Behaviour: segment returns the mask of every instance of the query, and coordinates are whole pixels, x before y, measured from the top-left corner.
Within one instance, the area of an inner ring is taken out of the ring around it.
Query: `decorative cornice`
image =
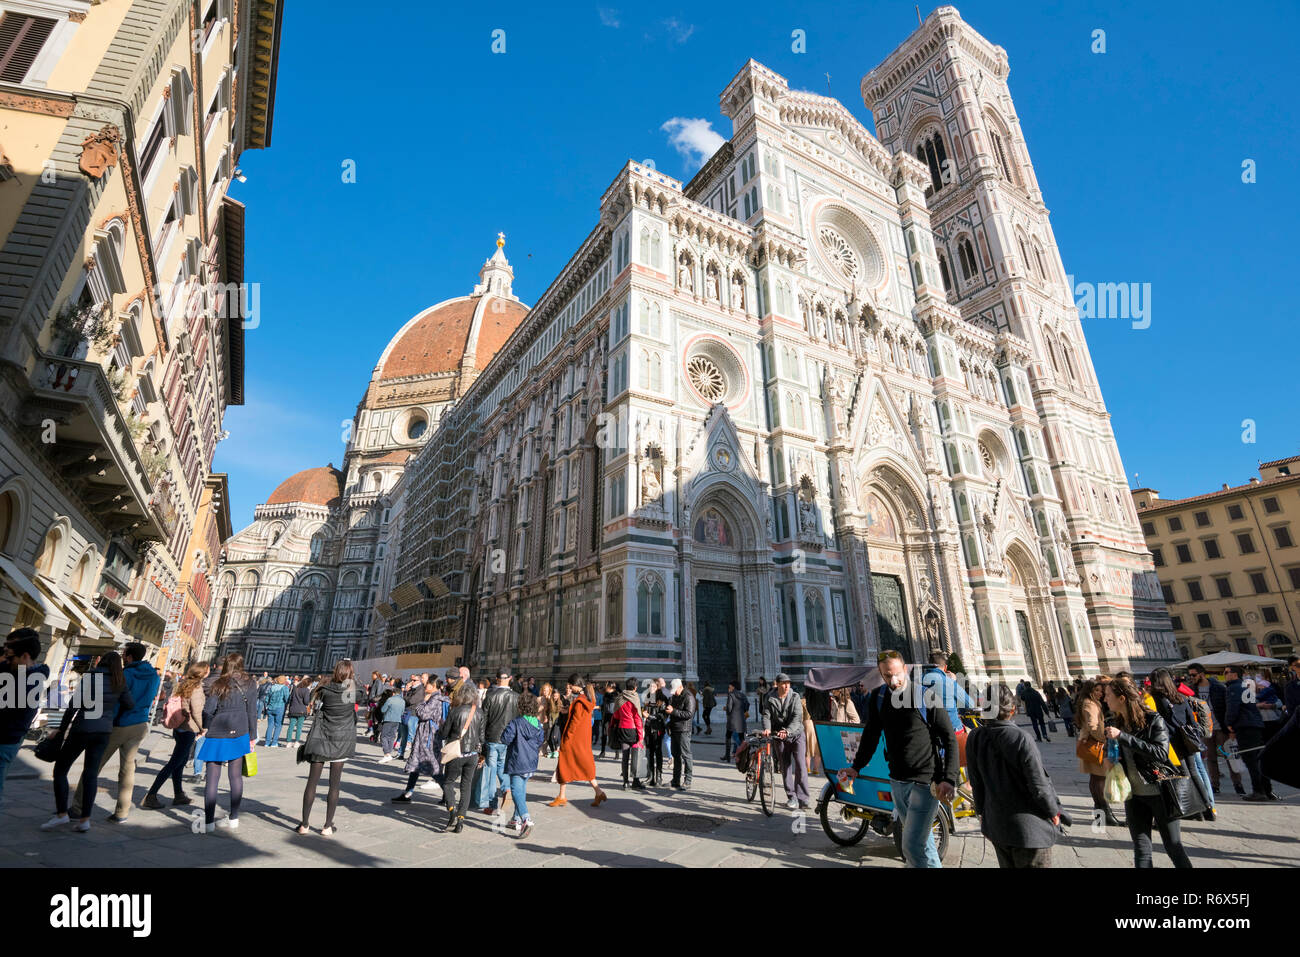
[[[72,114],[76,105],[75,101],[70,97],[57,94],[37,95],[29,92],[19,93],[8,90],[0,90],[0,108],[10,109],[18,111],[66,118]]]

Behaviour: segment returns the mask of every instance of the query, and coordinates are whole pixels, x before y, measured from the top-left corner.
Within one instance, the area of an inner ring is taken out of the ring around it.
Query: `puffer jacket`
[[[356,744],[356,729],[355,704],[357,697],[356,684],[351,680],[341,684],[330,682],[319,687],[315,693],[315,718],[306,740],[295,756],[298,762],[320,763],[346,760],[354,757]]]

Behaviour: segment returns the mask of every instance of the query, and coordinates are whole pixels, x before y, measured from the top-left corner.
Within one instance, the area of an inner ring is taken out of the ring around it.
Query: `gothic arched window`
[[[811,644],[827,644],[825,611],[821,596],[816,592],[808,592],[805,597],[805,615],[807,626],[808,639]]]
[[[916,148],[916,156],[929,170],[931,178],[931,187],[926,192],[927,197],[941,190],[945,184],[945,174],[949,169],[945,146],[942,136],[938,130],[934,130],[920,140]]]
[[[969,239],[964,237],[958,242],[958,250],[963,279],[968,280],[978,273],[978,266],[974,251]]]
[[[315,609],[314,602],[305,602],[300,611],[298,625],[295,636],[296,645],[304,645],[309,644]]]
[[[622,635],[622,613],[623,607],[621,578],[617,575],[611,575],[607,580],[606,609],[606,637],[616,637]]]
[[[656,576],[647,576],[638,587],[637,593],[638,635],[663,636],[663,586]]]
[[[940,254],[938,258],[942,282],[945,292],[952,292],[952,285],[947,262],[945,256]]]

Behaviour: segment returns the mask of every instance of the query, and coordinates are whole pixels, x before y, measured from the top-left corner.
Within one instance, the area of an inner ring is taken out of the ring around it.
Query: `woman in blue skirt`
[[[213,684],[204,706],[204,721],[206,736],[196,757],[206,763],[205,814],[205,829],[209,834],[214,830],[218,790],[222,769],[227,767],[230,793],[230,815],[220,823],[232,829],[237,828],[243,785],[243,760],[253,749],[256,729],[258,699],[256,681],[244,671],[244,658],[238,653],[231,653],[224,658],[221,675]]]

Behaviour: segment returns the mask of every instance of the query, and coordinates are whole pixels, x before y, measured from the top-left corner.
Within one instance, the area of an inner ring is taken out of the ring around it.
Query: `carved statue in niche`
[[[817,533],[816,517],[813,503],[809,500],[805,498],[800,498],[799,504],[800,526],[801,533],[808,535],[813,535]]]
[[[660,475],[660,459],[656,456],[652,456],[645,464],[642,469],[641,480],[641,501],[643,506],[659,506],[662,501],[662,483]]]
[[[712,266],[706,271],[705,284],[705,293],[707,298],[714,301],[719,300],[719,290],[716,270]]]
[[[745,307],[745,296],[744,283],[742,277],[738,274],[733,274],[731,285],[731,304],[733,308],[743,310]]]
[[[679,288],[687,292],[693,292],[693,281],[691,276],[690,261],[684,258],[679,264],[678,279],[678,284]]]
[[[936,650],[941,648],[941,631],[939,617],[932,607],[926,613],[924,619],[924,625],[930,649]]]

